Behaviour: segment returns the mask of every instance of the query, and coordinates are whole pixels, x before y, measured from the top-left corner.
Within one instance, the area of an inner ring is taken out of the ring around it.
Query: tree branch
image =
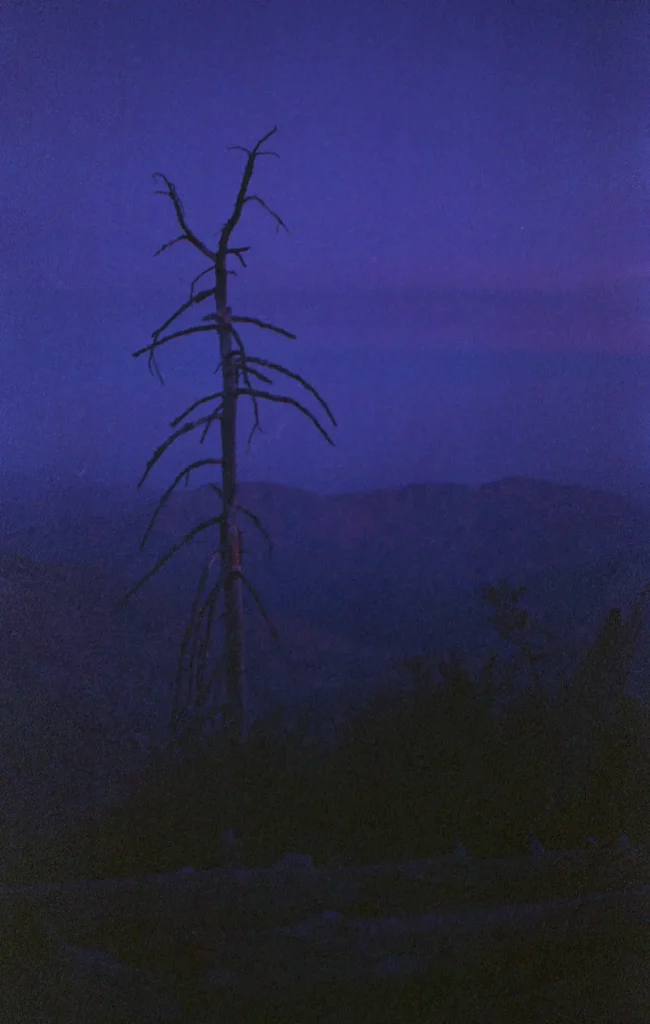
[[[245,153],[249,156],[251,156],[251,151],[245,147],[238,145],[227,147],[227,151],[241,151]],[[259,146],[260,146],[277,131],[277,127],[274,127],[266,136],[257,143],[255,150],[257,151]],[[279,158],[279,154],[273,151],[258,151],[257,155],[272,155]]]
[[[201,418],[195,422],[197,426],[202,423],[205,423],[205,427],[201,435],[199,443],[202,445],[205,441],[210,428],[215,421],[221,418],[221,408],[217,408],[210,416]]]
[[[256,195],[249,195],[244,200],[244,204],[253,201],[258,203],[270,214],[277,223],[278,231],[281,226],[289,234],[289,230],[282,218],[266,204],[266,202]]]
[[[270,392],[247,388],[238,388],[236,394],[243,396],[248,395],[278,403],[288,404],[296,408],[311,420],[330,445],[335,446],[335,442],[331,438],[325,429],[314,415],[306,407],[296,400],[290,397],[271,394]]]
[[[155,451],[152,457],[148,462],[146,466],[145,471],[137,486],[140,488],[146,479],[153,467],[169,447],[180,437],[190,432],[202,424],[206,424],[206,428],[203,433],[201,443],[202,443],[212,422],[219,417],[219,412],[211,414],[209,417],[202,417],[195,421],[184,425],[167,438]]]
[[[239,362],[237,365],[237,369],[241,372],[244,377],[247,386],[251,386],[249,380],[251,375],[262,382],[272,386],[273,382],[271,378],[243,363]],[[250,359],[246,359],[246,363],[250,362]]]
[[[242,254],[243,253],[250,251],[250,245],[245,247],[229,248],[227,251],[226,255],[235,255],[239,260],[242,266],[246,269],[247,265]]]
[[[208,266],[195,277],[191,283],[190,290],[190,298],[193,299],[194,293],[194,287],[199,280],[204,276],[209,273],[214,272],[214,266]]]
[[[196,326],[175,332],[170,335],[160,338],[143,348],[131,354],[133,358],[137,358],[148,352],[149,354],[149,364],[150,368],[155,359],[155,350],[172,340],[197,333],[206,332],[213,332],[217,329],[213,326],[202,326],[198,325]]]
[[[190,296],[189,300],[181,305],[173,315],[158,329],[152,332],[152,338],[155,342],[163,332],[180,316],[194,305],[197,305],[214,294],[214,289],[206,289],[202,291]]]
[[[230,329],[231,335],[234,339],[239,349],[240,359],[235,363],[236,368],[240,370],[246,385],[252,392],[252,384],[248,370],[246,365],[247,361],[247,353],[243,342],[237,330],[233,327],[231,322]],[[247,451],[250,451],[251,443],[256,431],[263,432],[260,425],[259,408],[256,396],[252,398],[254,419],[253,424],[247,440]]]
[[[247,357],[247,362],[262,366],[280,373],[298,382],[315,397],[324,409],[333,425],[336,427],[337,423],[327,404],[316,389],[305,380],[301,375],[289,370],[281,365],[268,360],[256,357]]]
[[[154,253],[154,257],[160,254],[172,246],[180,241],[186,240],[187,236],[185,235],[181,235],[164,244],[158,249]]]
[[[156,172],[152,177],[162,179],[167,187],[167,191],[161,190],[156,190],[156,194],[166,195],[172,200],[175,210],[178,222],[183,231],[183,235],[174,241],[187,240],[214,264],[216,257],[216,253],[213,253],[189,228],[186,221],[183,206],[175,185],[162,173]]]
[[[157,518],[180,481],[185,477],[185,486],[188,487],[190,473],[194,470],[207,465],[221,465],[223,460],[214,458],[206,458],[195,461],[183,469],[176,477],[171,486],[167,489],[159,500],[140,544],[140,549],[144,548]]]
[[[242,147],[229,147],[241,150],[247,154],[247,159],[239,190],[236,198],[232,214],[223,226],[220,236],[219,247],[216,258],[225,266],[225,258],[229,244],[230,236],[240,219],[257,157],[260,153],[260,147],[278,130],[275,126],[269,133],[257,142],[252,151]]]
[[[235,574],[239,577],[252,595],[265,622],[274,640],[279,643],[279,633],[269,616],[259,595],[244,573],[240,570],[234,570]]]
[[[264,527],[260,519],[251,511],[238,503],[237,506],[238,510],[250,518],[254,524],[262,534],[266,540],[269,547],[270,554],[272,554],[274,549],[272,539]]]
[[[224,576],[221,572],[218,579],[205,601],[199,613],[196,627],[197,637],[197,644],[196,657],[198,661],[198,671],[193,672],[196,683],[195,691],[199,706],[204,702],[205,692],[202,684],[205,670],[214,620],[215,609],[223,583]]]
[[[127,593],[118,603],[117,608],[122,608],[132,596],[162,568],[184,545],[188,543],[201,532],[213,526],[220,525],[223,521],[223,516],[218,516],[204,521],[187,534],[185,536],[182,541],[172,547],[158,562],[155,567],[143,576]]]
[[[176,427],[180,422],[201,405],[206,403],[223,397],[224,393],[222,390],[213,394],[208,395],[201,398],[192,403],[187,409],[173,420],[170,424],[172,428]]]
[[[184,633],[178,658],[172,709],[172,728],[176,732],[181,713],[179,709],[181,701],[181,691],[183,680],[187,678],[190,692],[187,696],[186,707],[190,704],[191,699],[192,675],[184,673],[184,665],[186,653],[194,635],[194,621],[201,596],[209,575],[210,565],[204,567],[199,578],[189,618]]]
[[[231,319],[233,323],[246,323],[253,324],[263,329],[277,333],[292,340],[297,340],[297,335],[294,334],[284,329],[263,321],[257,318],[242,316],[232,316]]]

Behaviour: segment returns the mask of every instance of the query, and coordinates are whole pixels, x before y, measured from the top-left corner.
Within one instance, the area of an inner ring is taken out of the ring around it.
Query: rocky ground
[[[170,876],[0,889],[2,916],[0,1015],[3,1022],[142,1024],[146,1022],[299,1021],[539,1021],[640,1022],[650,1020],[650,857],[639,850],[546,855],[509,861],[467,861],[449,857],[414,863],[316,870],[309,859],[290,855],[272,869],[195,871],[189,868]]]

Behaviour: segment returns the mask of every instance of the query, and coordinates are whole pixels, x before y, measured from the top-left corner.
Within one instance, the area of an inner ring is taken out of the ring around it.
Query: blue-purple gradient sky
[[[253,187],[287,222],[291,234],[279,233],[261,207],[248,206],[235,243],[252,245],[248,269],[231,280],[234,311],[271,320],[299,334],[290,344],[253,329],[245,336],[250,352],[285,362],[319,387],[340,421],[333,450],[295,412],[270,407],[249,456],[242,446],[242,474],[328,491],[438,479],[477,481],[518,472],[619,487],[650,482],[650,256],[648,250],[650,19],[644,2],[604,0],[327,0],[133,0],[6,0],[0,15],[2,61],[0,467],[32,474],[69,472],[135,484],[150,452],[168,433],[168,422],[194,398],[215,389],[213,341],[178,341],[161,354],[164,389],[132,355],[180,303],[203,262],[187,244],[152,259],[155,249],[178,233],[170,201],[154,194],[153,171],[163,171],[179,188],[191,226],[210,245],[230,211],[245,159],[229,145],[251,146],[275,124],[278,159],[260,160]],[[164,460],[152,483],[162,488],[198,446],[191,442]]]

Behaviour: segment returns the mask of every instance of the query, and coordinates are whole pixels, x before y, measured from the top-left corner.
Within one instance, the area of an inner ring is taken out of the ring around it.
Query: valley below
[[[594,639],[610,607],[628,610],[650,577],[650,514],[617,494],[516,478],[478,487],[436,484],[327,497],[271,484],[242,484],[240,502],[260,516],[273,543],[273,552],[250,521],[242,516],[245,567],[280,635],[276,644],[251,600],[247,622],[247,662],[253,717],[277,711],[300,717],[317,735],[333,730],[350,706],[358,706],[380,687],[404,687],[403,661],[416,656],[434,658],[457,649],[474,665],[500,646],[478,592],[501,578],[528,587],[527,606],[569,661]],[[216,497],[208,487],[177,491],[158,517],[144,551],[139,545],[155,506],[152,496],[71,485],[47,495],[5,484],[0,502],[0,728],[4,746],[0,806],[9,834],[48,829],[67,816],[116,802],[167,735],[178,651],[199,572],[216,540],[198,540],[183,550],[123,607],[117,604],[128,588],[195,524],[215,512]],[[645,624],[629,679],[630,692],[648,695],[649,631]]]
[[[368,743],[368,776],[359,791],[307,761],[306,802],[282,768],[279,778],[286,820],[272,802],[260,820],[280,829],[274,848],[287,850],[293,801],[316,805],[314,781],[342,797],[359,842],[358,855],[330,856],[326,834],[313,848],[286,851],[275,864],[251,843],[251,862],[218,866],[199,835],[151,857],[169,864],[193,848],[201,861],[142,873],[127,867],[111,878],[110,864],[142,857],[148,819],[166,835],[156,804],[136,804],[133,820],[118,812],[168,737],[176,659],[197,576],[214,548],[215,539],[190,545],[122,607],[119,599],[198,521],[214,514],[214,494],[204,487],[175,494],[159,516],[144,552],[138,547],[155,505],[152,498],[75,489],[52,500],[11,501],[6,487],[0,514],[0,733],[2,737],[0,886],[1,1010],[5,1021],[205,1022],[209,1020],[380,1021],[637,1021],[647,1018],[648,844],[630,841],[546,849],[532,836],[529,854],[499,857],[464,850],[432,858],[404,859],[403,822],[448,815],[436,794],[424,788],[412,810],[402,805],[402,823],[369,824],[372,836],[393,828],[394,855],[378,863],[365,849],[360,819],[389,763]],[[252,601],[248,606],[246,649],[251,717],[293,723],[301,734],[330,742],[380,690],[396,699],[414,690],[414,671],[456,651],[475,670],[493,653],[507,665],[513,651],[493,627],[481,590],[503,580],[526,589],[527,639],[542,645],[545,687],[569,677],[615,607],[626,624],[650,576],[650,514],[614,494],[514,478],[478,488],[432,485],[326,498],[268,484],[242,486],[241,502],[261,517],[274,543],[273,554],[244,518],[244,563],[279,633],[275,643]],[[647,703],[650,644],[645,618],[637,631],[625,689]],[[212,802],[213,789],[192,793],[187,815]],[[509,828],[507,820],[491,823],[492,844]],[[364,727],[357,726],[349,750],[364,746]],[[214,846],[216,822],[200,825]],[[446,743],[444,723],[435,743]]]

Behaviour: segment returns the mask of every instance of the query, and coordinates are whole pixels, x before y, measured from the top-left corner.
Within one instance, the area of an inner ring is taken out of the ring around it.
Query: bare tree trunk
[[[226,741],[234,746],[246,737],[246,687],[244,657],[244,624],[240,540],[237,512],[237,418],[237,393],[238,381],[230,330],[230,309],[227,305],[227,274],[224,254],[219,253],[216,268],[216,289],[217,319],[223,380],[223,408],[220,422],[222,454],[222,487],[221,562],[224,581],[225,669],[226,706],[224,727]]]
[[[181,645],[172,713],[172,748],[177,740],[182,744],[193,709],[212,721],[211,697],[225,689],[225,699],[218,702],[224,715],[223,732],[231,763],[246,733],[247,717],[244,639],[243,588],[245,584],[276,639],[277,635],[257,592],[243,571],[238,512],[246,516],[270,544],[270,538],[255,513],[239,505],[237,489],[237,398],[246,397],[252,402],[254,421],[248,444],[259,427],[259,401],[292,405],[312,422],[329,444],[334,443],[316,416],[300,400],[265,389],[274,383],[268,373],[277,373],[294,382],[316,399],[334,426],[337,422],[317,390],[300,375],[271,360],[249,355],[239,330],[245,324],[295,340],[295,334],[253,316],[233,315],[227,300],[228,258],[233,256],[244,269],[249,246],[231,246],[231,237],[248,202],[260,205],[282,229],[288,230],[283,220],[259,196],[248,192],[257,157],[278,155],[261,147],[276,131],[274,127],[251,149],[230,147],[247,153],[246,163],[232,213],[221,229],[217,251],[204,244],[188,225],[180,196],[174,184],[164,174],[155,174],[166,186],[158,192],[171,200],[182,233],[159,249],[157,255],[178,242],[187,242],[208,260],[208,267],[192,281],[189,298],[152,335],[152,343],[132,354],[136,357],[147,354],[150,371],[164,383],[155,358],[159,347],[180,338],[206,332],[218,333],[222,389],[199,399],[171,422],[173,432],[154,452],[138,485],[142,485],[163,454],[181,437],[200,428],[202,445],[213,423],[220,421],[221,457],[203,457],[188,464],[160,498],[141,543],[143,548],[162,509],[181,481],[187,486],[191,473],[201,468],[221,466],[222,488],[211,485],[221,499],[221,514],[202,521],[182,538],[129,590],[120,603],[124,604],[182,548],[200,534],[218,526],[220,542],[199,577],[194,603]],[[224,655],[214,671],[208,672],[215,610],[223,593]],[[217,312],[204,316],[202,324],[179,329],[175,321],[195,306],[214,299]],[[196,290],[197,282],[207,273],[215,273],[215,287]],[[212,567],[218,552],[220,569],[217,580],[212,579]],[[213,410],[205,415],[194,415],[212,402]]]

